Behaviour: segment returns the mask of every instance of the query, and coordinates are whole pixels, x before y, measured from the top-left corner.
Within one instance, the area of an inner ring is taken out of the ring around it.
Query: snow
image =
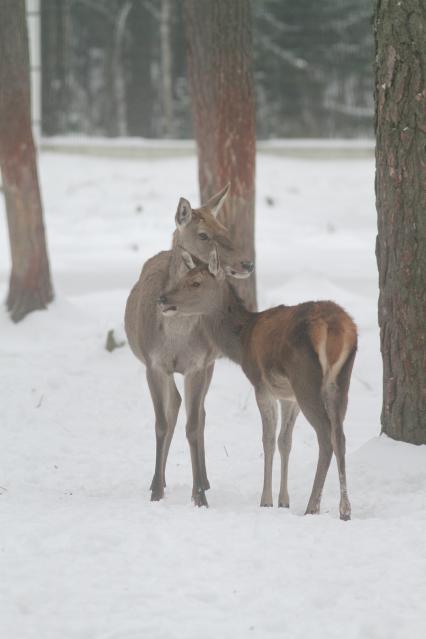
[[[374,249],[376,227],[373,188],[373,159],[310,161],[258,155],[257,271],[260,307],[315,298],[331,298],[342,304],[359,323],[360,341],[346,421],[348,481],[353,513],[352,522],[339,521],[337,472],[334,461],[327,479],[320,516],[303,516],[315,472],[317,448],[312,428],[299,416],[290,463],[290,509],[259,509],[262,478],[261,424],[249,384],[235,365],[220,359],[207,400],[206,454],[210,482],[209,509],[196,509],[190,504],[191,472],[182,414],[179,420],[168,463],[166,499],[160,503],[150,504],[148,490],[154,466],[153,413],[142,366],[126,347],[109,354],[104,348],[107,331],[112,328],[122,337],[125,299],[145,259],[170,243],[175,207],[181,194],[197,204],[196,158],[125,160],[42,153],[40,167],[56,300],[47,312],[34,313],[18,325],[11,324],[4,310],[0,311],[0,386],[1,410],[0,489],[0,637],[7,639],[274,638],[419,639],[426,635],[425,600],[426,450],[380,437],[381,369],[377,323],[377,279]],[[0,296],[5,297],[9,265],[4,213],[0,213]],[[278,494],[279,467],[277,455],[274,471],[274,499]]]

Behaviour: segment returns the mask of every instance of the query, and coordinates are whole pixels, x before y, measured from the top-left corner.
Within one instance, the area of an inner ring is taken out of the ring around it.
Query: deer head
[[[216,245],[225,274],[237,278],[246,278],[254,271],[254,263],[250,261],[237,250],[232,243],[228,229],[218,221],[217,216],[222,208],[230,189],[229,182],[224,188],[197,209],[193,209],[187,198],[180,198],[175,218],[177,230],[177,242],[180,247],[203,262],[207,263],[212,250]]]
[[[191,255],[183,250],[182,259],[188,270],[173,289],[162,294],[157,301],[163,315],[170,316],[177,314],[184,315],[201,315],[208,314],[216,310],[221,300],[222,285],[226,274],[219,264],[218,250],[214,246],[210,253],[208,264],[196,265]]]

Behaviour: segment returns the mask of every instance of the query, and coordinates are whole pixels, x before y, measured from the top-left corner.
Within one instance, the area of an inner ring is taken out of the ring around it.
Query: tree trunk
[[[236,246],[243,250],[248,260],[255,260],[254,238],[255,204],[255,115],[252,61],[252,40],[250,2],[246,0],[186,0],[185,5],[188,42],[188,60],[195,130],[198,148],[199,176],[201,200],[205,201],[227,183],[231,182],[231,192],[220,215],[222,221],[230,230]],[[256,306],[256,284],[254,274],[248,280],[238,280],[238,290],[248,307],[253,311]]]
[[[426,443],[426,85],[426,15],[424,0],[379,0],[377,4],[376,23],[376,203],[378,215],[378,230],[376,253],[379,272],[379,318],[383,364],[383,386],[382,431],[392,438],[416,444]]]
[[[25,0],[2,0],[0,7],[0,162],[4,189],[11,250],[12,266],[7,304],[13,321],[19,321],[31,311],[44,308],[53,299],[43,222],[42,207],[37,174],[36,157],[31,127],[30,104],[29,58],[25,11]]]
[[[171,38],[171,27],[172,9],[171,0],[161,0],[160,21],[160,40],[161,62],[161,83],[162,115],[163,123],[162,130],[163,136],[170,139],[174,136],[173,99],[172,57]]]
[[[55,3],[41,2],[42,83],[42,130],[44,135],[55,135],[67,133],[69,129],[69,114],[72,110],[70,85],[71,55],[71,25],[70,4],[62,1]]]
[[[112,74],[113,94],[112,98],[115,104],[116,128],[118,136],[124,137],[128,134],[127,123],[126,94],[125,79],[125,67],[123,63],[123,55],[124,41],[126,33],[126,25],[129,13],[132,7],[132,3],[128,1],[123,4],[118,12],[117,18],[114,27],[114,33],[112,59]]]

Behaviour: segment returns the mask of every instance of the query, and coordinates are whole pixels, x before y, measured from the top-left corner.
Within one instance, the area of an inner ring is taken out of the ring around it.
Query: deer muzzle
[[[226,266],[224,270],[227,276],[228,275],[238,279],[244,279],[250,276],[250,275],[254,270],[254,262],[250,261],[241,261],[237,267],[237,265],[233,266]]]
[[[177,308],[175,304],[170,303],[165,294],[163,294],[158,298],[157,303],[163,315],[167,316],[171,316],[175,314],[177,312]]]

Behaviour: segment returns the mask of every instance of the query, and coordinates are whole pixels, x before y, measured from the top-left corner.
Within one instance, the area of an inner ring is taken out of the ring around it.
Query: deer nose
[[[254,262],[250,261],[242,261],[241,264],[244,269],[248,272],[250,273],[253,272],[254,268]]]
[[[158,299],[157,302],[158,304],[162,304],[163,305],[167,303],[167,299],[166,295],[162,294]]]

